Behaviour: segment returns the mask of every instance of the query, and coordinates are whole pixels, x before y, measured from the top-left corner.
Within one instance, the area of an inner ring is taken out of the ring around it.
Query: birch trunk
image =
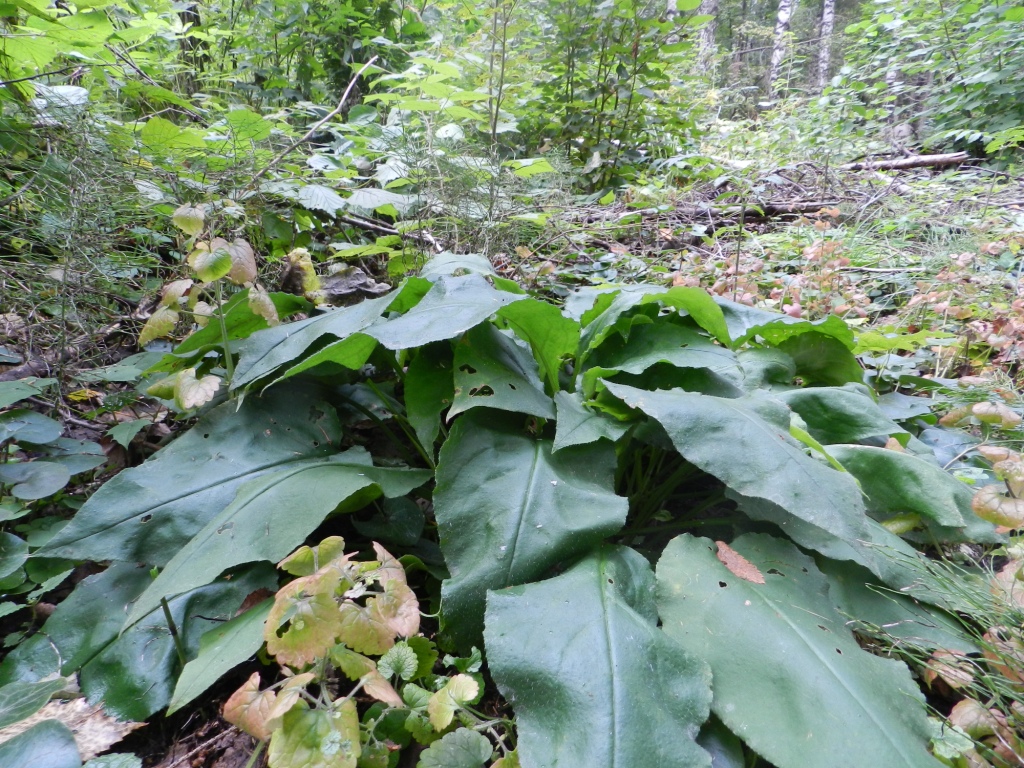
[[[798,0],[780,0],[778,9],[777,18],[774,34],[774,43],[768,76],[768,89],[769,95],[774,95],[776,82],[781,75],[782,65],[787,51],[788,35],[792,15]]]
[[[706,15],[711,17],[700,30],[698,53],[698,59],[701,70],[709,74],[714,64],[714,58],[717,51],[716,40],[719,4],[719,0],[702,0],[698,11],[698,15]]]
[[[818,55],[818,65],[817,82],[819,94],[827,86],[829,79],[829,74],[835,18],[835,0],[823,0],[820,31],[820,45]]]

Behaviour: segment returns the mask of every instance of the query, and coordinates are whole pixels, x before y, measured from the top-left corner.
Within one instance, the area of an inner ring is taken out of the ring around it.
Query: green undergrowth
[[[877,359],[923,345],[929,336],[861,332],[833,314],[813,321],[746,306],[689,286],[609,285],[573,290],[559,307],[494,274],[485,260],[447,255],[384,295],[271,326],[298,308],[295,297],[244,286],[202,327],[149,369],[160,380],[150,391],[198,421],[144,463],[115,475],[38,548],[17,552],[23,562],[103,563],[106,569],[85,579],[0,665],[0,691],[19,696],[19,716],[47,699],[51,680],[76,677],[84,695],[120,719],[142,721],[195,704],[225,677],[247,681],[224,704],[223,715],[259,741],[273,766],[396,766],[406,753],[421,766],[710,766],[765,761],[780,768],[846,764],[961,765],[975,743],[934,716],[947,714],[914,676],[931,650],[958,654],[986,666],[969,608],[922,557],[976,545],[999,546],[1024,519],[1016,499],[1016,460],[987,449],[1018,436],[1021,417],[987,390],[933,380],[928,398],[906,395],[928,379]],[[246,249],[202,240],[195,214],[179,208],[174,223],[196,240],[190,262],[207,296],[225,280],[245,283]],[[50,724],[0,746],[1,755],[27,755],[71,737]],[[884,627],[889,641],[870,653],[857,626]],[[32,436],[16,436],[18,466],[36,466]],[[184,310],[189,289],[178,285],[164,307]],[[1019,643],[1019,631],[1006,622],[999,642]]]

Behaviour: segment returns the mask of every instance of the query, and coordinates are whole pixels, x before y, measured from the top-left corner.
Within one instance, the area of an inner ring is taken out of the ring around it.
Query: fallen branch
[[[896,159],[847,163],[838,167],[838,170],[848,171],[871,170],[901,170],[919,167],[936,167],[959,164],[971,159],[966,152],[951,153],[934,155],[919,155]]]

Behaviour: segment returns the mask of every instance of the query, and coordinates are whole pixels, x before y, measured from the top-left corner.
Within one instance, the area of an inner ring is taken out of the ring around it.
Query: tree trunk
[[[835,0],[823,0],[820,30],[820,45],[818,55],[818,65],[817,82],[819,94],[828,84],[835,16]]]
[[[775,94],[775,83],[781,75],[783,62],[787,51],[788,35],[791,19],[798,0],[780,0],[778,8],[777,19],[774,34],[774,43],[768,75],[768,92],[770,96]]]
[[[706,15],[711,17],[700,30],[698,53],[698,59],[701,70],[709,74],[714,66],[714,58],[717,50],[716,45],[719,0],[702,0],[698,11],[698,15]]]

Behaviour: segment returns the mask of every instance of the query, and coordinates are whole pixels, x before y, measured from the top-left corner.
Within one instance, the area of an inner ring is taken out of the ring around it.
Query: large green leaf
[[[829,597],[842,614],[852,620],[851,629],[863,628],[868,633],[879,634],[918,646],[980,654],[980,649],[966,634],[960,622],[939,609],[924,604],[907,595],[877,584],[868,571],[850,562],[824,560],[818,565],[829,582]]]
[[[782,404],[759,392],[737,399],[728,399],[676,390],[651,392],[608,382],[607,390],[661,424],[682,456],[697,467],[719,479],[737,493],[771,501],[798,517],[828,528],[843,538],[856,539],[863,531],[864,510],[859,489],[849,474],[840,472],[806,455],[802,446],[789,436],[789,410]]]
[[[527,299],[510,304],[499,311],[499,316],[507,322],[519,338],[529,343],[539,366],[540,372],[551,393],[559,392],[559,373],[563,360],[575,354],[580,338],[580,328],[579,323],[563,315],[559,309],[553,305],[533,299]]]
[[[560,576],[541,582],[488,593],[485,640],[489,668],[500,690],[515,710],[519,735],[518,748],[522,764],[542,768],[600,766],[623,768],[691,768],[711,765],[710,757],[694,741],[709,712],[711,678],[706,663],[684,651],[657,628],[651,568],[643,556],[625,547],[601,548]]]
[[[528,350],[523,348],[509,333],[500,331],[491,323],[484,323],[467,332],[454,349],[454,401],[447,415],[448,420],[473,408],[482,406],[502,410],[529,414],[543,418],[555,418],[555,409],[552,400],[545,392],[539,376],[537,363]]]
[[[555,396],[557,420],[555,437],[552,450],[557,451],[569,446],[589,444],[605,438],[615,442],[629,429],[629,425],[618,421],[602,412],[590,409],[585,406],[580,393],[568,393],[560,390]]]
[[[209,688],[226,673],[255,654],[263,644],[265,620],[273,605],[273,600],[268,599],[222,625],[209,630],[200,639],[198,656],[185,665],[178,680],[168,707],[168,715],[189,703]]]
[[[723,311],[714,298],[701,288],[677,286],[645,297],[643,303],[654,301],[664,306],[674,308],[681,311],[690,317],[702,328],[724,345],[730,344],[730,335]]]
[[[864,652],[827,596],[827,583],[812,561],[789,543],[763,535],[742,535],[731,546],[758,569],[766,582],[760,585],[733,573],[716,558],[714,542],[685,535],[671,541],[657,566],[658,607],[665,632],[711,666],[714,683],[713,709],[716,715],[757,753],[779,768],[835,768],[868,766],[936,767],[940,764],[927,753],[930,734],[923,698],[904,664]]]
[[[860,383],[863,379],[863,371],[857,359],[842,340],[831,335],[817,332],[808,332],[789,337],[777,344],[777,348],[790,356],[794,361],[798,375],[808,384],[834,386],[841,386],[847,383]]]
[[[297,360],[317,345],[345,339],[379,321],[382,315],[394,298],[393,294],[373,299],[366,300],[352,306],[330,310],[298,322],[285,324],[254,333],[239,346],[239,359],[232,382],[234,388],[242,387],[267,376],[282,367]]]
[[[838,339],[850,350],[854,350],[855,342],[853,332],[845,322],[836,316],[829,316],[819,321],[810,321],[760,309],[717,298],[716,302],[722,310],[733,342],[733,347],[738,348],[759,337],[771,346],[776,346],[785,340],[804,333],[813,332],[828,335]]]
[[[367,329],[366,333],[375,338],[385,347],[393,350],[417,347],[436,341],[453,339],[487,319],[503,307],[525,297],[494,289],[481,275],[471,274],[457,277],[440,277],[419,303],[403,315]]]
[[[179,661],[163,610],[158,608],[119,636],[125,612],[152,580],[148,569],[132,563],[115,563],[102,573],[84,579],[56,609],[36,636],[57,650],[63,663],[62,674],[71,674],[78,669],[82,689],[91,701],[102,700],[107,711],[124,719],[143,721],[170,701]],[[276,588],[276,569],[262,564],[169,600],[167,604],[187,654],[195,657],[202,635],[232,617],[248,595],[258,589]],[[39,666],[32,647],[20,646],[3,661],[4,679],[36,679],[55,670]]]
[[[910,436],[904,429],[886,416],[864,388],[857,385],[843,387],[812,387],[776,393],[775,397],[790,406],[806,423],[808,432],[822,444],[845,443],[855,443],[871,437],[886,436],[899,436],[905,439]]]
[[[442,586],[443,623],[461,648],[480,642],[486,590],[524,583],[544,576],[554,565],[581,554],[621,528],[627,515],[627,501],[613,493],[616,458],[613,445],[606,442],[564,449],[553,455],[550,440],[536,440],[511,426],[503,426],[495,413],[481,410],[459,418],[440,453],[434,502],[442,550],[451,576]]]
[[[419,349],[409,364],[404,384],[404,396],[407,417],[416,434],[421,446],[433,456],[433,446],[440,430],[441,418],[440,414],[452,403],[454,396],[453,367],[453,356],[451,345],[446,342],[437,342]]]
[[[639,325],[631,329],[628,340],[620,335],[610,338],[589,357],[589,365],[596,366],[585,372],[583,390],[591,393],[594,389],[593,380],[597,377],[609,376],[616,372],[640,374],[659,362],[682,368],[704,368],[731,380],[740,381],[743,375],[737,364],[736,357],[731,350],[714,344],[710,339],[691,328],[662,320],[656,323]]]
[[[964,526],[966,516],[974,516],[971,506],[972,493],[966,485],[937,466],[910,454],[875,447],[845,445],[829,447],[829,451],[860,483],[868,499],[868,507],[871,513],[882,518],[897,514],[914,513],[943,526],[956,527]]]
[[[343,453],[294,463],[278,471],[264,474],[240,486],[236,498],[179,550],[136,603],[124,625],[128,627],[159,606],[161,598],[184,592],[211,582],[222,572],[239,564],[256,561],[277,562],[303,543],[328,514],[345,502],[359,496],[353,508],[364,506],[382,493],[389,497],[401,496],[430,479],[429,471],[374,467],[370,456],[363,448],[353,448]]]
[[[81,758],[72,732],[62,723],[56,720],[44,720],[0,745],[0,765],[12,768],[81,768]]]
[[[247,397],[240,407],[232,401],[215,408],[187,432],[139,467],[125,470],[103,485],[85,504],[68,525],[37,553],[41,555],[98,560],[132,560],[163,566],[205,524],[231,502],[242,483],[264,473],[285,469],[290,464],[333,454],[340,441],[340,429],[334,409],[318,401],[312,391],[296,388],[269,391],[265,397]]]

